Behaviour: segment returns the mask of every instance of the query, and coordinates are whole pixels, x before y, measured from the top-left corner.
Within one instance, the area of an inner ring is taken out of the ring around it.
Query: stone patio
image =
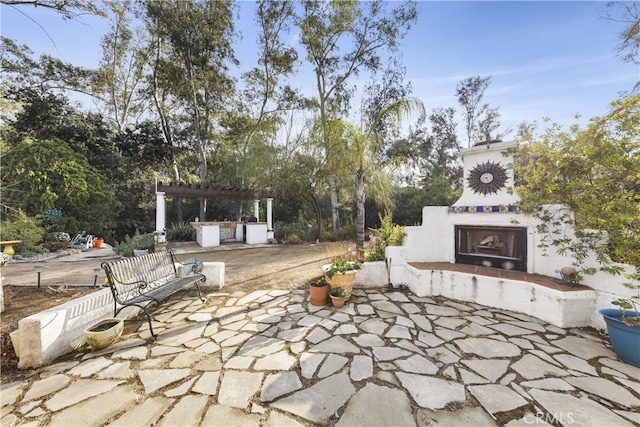
[[[168,302],[155,312],[154,328],[161,336],[152,343],[146,323],[108,349],[84,354],[38,369],[28,380],[2,385],[2,426],[29,425],[140,426],[144,425],[343,426],[524,426],[531,425],[622,426],[640,425],[640,369],[618,361],[607,340],[581,329],[561,329],[526,315],[437,297],[418,297],[407,292],[386,292],[380,289],[356,289],[344,309],[308,305],[307,290],[208,293],[205,305],[185,294]]]

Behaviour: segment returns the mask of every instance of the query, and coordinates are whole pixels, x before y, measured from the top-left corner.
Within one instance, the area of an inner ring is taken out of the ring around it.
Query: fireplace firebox
[[[455,226],[456,242],[456,263],[485,266],[512,270],[527,271],[527,261],[526,228],[520,227],[461,226]]]

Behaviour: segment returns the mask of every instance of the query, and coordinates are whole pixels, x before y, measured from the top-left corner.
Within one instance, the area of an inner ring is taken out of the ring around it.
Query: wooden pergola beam
[[[165,196],[172,197],[197,198],[220,199],[242,199],[246,200],[258,198],[254,191],[247,189],[218,186],[212,187],[197,187],[177,185],[167,185],[160,183],[156,185],[152,186],[152,192],[164,192]]]

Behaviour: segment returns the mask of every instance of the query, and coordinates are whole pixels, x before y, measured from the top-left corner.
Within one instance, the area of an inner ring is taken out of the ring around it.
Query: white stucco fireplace
[[[459,200],[451,206],[428,206],[423,208],[421,226],[405,227],[407,235],[403,246],[386,248],[386,261],[390,282],[395,285],[403,284],[419,296],[439,295],[529,314],[560,327],[592,326],[603,329],[605,324],[597,313],[597,309],[611,306],[610,301],[620,296],[631,296],[631,291],[621,285],[625,278],[601,273],[585,277],[582,283],[588,287],[571,288],[560,281],[548,280],[546,287],[526,279],[532,275],[559,278],[559,269],[573,265],[572,259],[552,248],[541,249],[542,236],[537,233],[538,220],[520,213],[518,207],[519,197],[514,190],[513,155],[517,142],[486,142],[461,151],[464,168],[464,191]],[[461,269],[429,267],[436,262],[465,267]],[[547,206],[551,211],[567,210],[562,206]],[[562,229],[570,238],[573,230]],[[477,271],[469,272],[469,267],[477,266]],[[631,266],[623,266],[630,272]]]

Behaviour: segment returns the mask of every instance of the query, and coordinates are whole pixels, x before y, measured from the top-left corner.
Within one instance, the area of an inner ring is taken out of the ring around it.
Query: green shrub
[[[294,234],[290,234],[284,241],[285,244],[290,245],[297,245],[305,243],[303,242],[305,241],[298,236],[299,235]]]
[[[299,221],[295,223],[285,223],[277,220],[274,224],[274,236],[277,241],[288,243],[289,240],[302,242],[316,240],[313,236],[314,229],[307,222],[306,224]]]
[[[152,233],[140,234],[137,229],[133,239],[128,235],[125,236],[125,240],[121,243],[116,241],[113,247],[116,253],[123,256],[133,256],[133,250],[146,250],[153,251],[155,244],[155,235]]]
[[[384,216],[379,215],[381,226],[377,229],[370,229],[374,243],[373,248],[366,254],[365,261],[381,261],[385,260],[385,250],[387,246],[402,246],[406,234],[403,227],[392,223],[392,214],[387,211]]]
[[[42,247],[45,231],[38,219],[25,215],[21,210],[18,213],[7,217],[0,224],[1,235],[0,239],[5,241],[12,240],[21,240],[20,244],[14,245],[14,248],[18,254],[25,250],[34,251],[39,251]]]
[[[55,252],[69,248],[69,242],[59,241],[49,241],[44,243],[44,248],[50,252]]]
[[[166,234],[167,241],[191,241],[194,231],[195,231],[193,227],[190,222],[184,221],[185,222],[173,223],[167,228],[167,236]]]

